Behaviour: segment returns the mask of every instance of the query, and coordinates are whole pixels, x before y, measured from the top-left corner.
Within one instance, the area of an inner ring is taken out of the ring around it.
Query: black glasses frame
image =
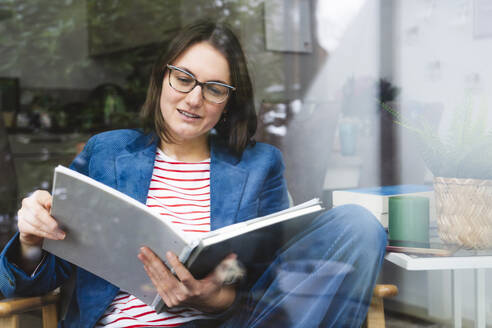
[[[204,92],[204,86],[209,85],[218,85],[226,87],[229,90],[235,91],[236,89],[235,87],[224,83],[214,81],[202,82],[198,81],[192,74],[180,68],[173,65],[167,64],[166,66],[170,71],[175,70],[187,75],[188,76],[194,80],[194,84],[190,90],[188,91],[182,91],[175,88],[171,83],[171,79],[169,77],[169,85],[175,90],[179,92],[187,93],[191,92],[198,84],[201,88],[201,91],[203,99],[214,102],[215,103],[221,103],[225,101],[228,97],[229,95],[229,91],[223,100],[219,102],[215,102],[211,100],[206,98]]]

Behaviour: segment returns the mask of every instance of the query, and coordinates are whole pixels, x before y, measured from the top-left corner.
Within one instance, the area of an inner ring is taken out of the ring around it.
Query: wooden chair
[[[17,298],[0,300],[0,327],[5,328],[19,328],[19,316],[24,313],[42,309],[42,314],[43,328],[56,328],[58,320],[58,313],[57,309],[60,298],[59,292],[57,290],[42,296],[37,297]],[[383,298],[397,295],[399,289],[394,285],[376,285],[373,294],[366,321],[367,328],[380,328],[385,327],[384,307]]]
[[[58,321],[58,305],[60,297],[59,291],[58,289],[42,296],[32,297],[23,297],[0,300],[0,327],[5,328],[19,328],[20,315],[27,312],[41,310],[42,316],[43,328],[56,328]]]
[[[375,286],[375,287],[368,312],[366,320],[366,324],[367,328],[381,328],[385,327],[384,302],[384,298],[390,297],[394,296],[398,294],[398,289],[395,285],[389,284],[379,284]]]

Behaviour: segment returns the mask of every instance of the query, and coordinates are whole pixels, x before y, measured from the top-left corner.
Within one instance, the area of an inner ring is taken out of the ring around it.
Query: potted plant
[[[465,105],[455,110],[450,124],[444,134],[439,134],[438,130],[428,122],[420,117],[410,118],[404,117],[386,103],[382,103],[383,110],[391,114],[395,123],[404,127],[414,134],[420,147],[422,157],[427,166],[434,176],[434,185],[439,235],[444,242],[458,244],[468,248],[487,248],[492,247],[492,130],[487,129],[487,121],[488,117],[487,108],[474,109],[469,96]]]

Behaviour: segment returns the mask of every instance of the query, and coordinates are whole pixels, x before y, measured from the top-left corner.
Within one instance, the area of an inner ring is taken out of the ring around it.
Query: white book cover
[[[148,246],[165,262],[165,252],[170,251],[175,253],[197,279],[204,277],[226,256],[233,251],[246,268],[257,261],[271,261],[274,255],[288,240],[305,227],[323,210],[319,200],[315,199],[291,208],[266,216],[238,223],[203,234],[200,238],[191,242],[187,242],[181,231],[161,219],[160,215],[136,200],[114,189],[75,171],[59,165],[55,170],[53,188],[53,201],[51,214],[67,234],[65,239],[61,241],[45,239],[43,246],[45,250],[78,266],[104,279],[135,296],[158,311],[162,310],[163,304],[137,256],[141,246]]]
[[[428,197],[430,200],[430,209],[433,210],[434,195],[432,186],[422,185],[412,185],[408,184],[406,185],[384,186],[367,188],[363,188],[344,190],[338,190],[333,192],[333,205],[334,207],[347,204],[357,204],[363,206],[375,215],[386,229],[388,226],[388,201],[389,197],[396,196],[410,195],[417,196]],[[430,217],[433,217],[432,212]]]

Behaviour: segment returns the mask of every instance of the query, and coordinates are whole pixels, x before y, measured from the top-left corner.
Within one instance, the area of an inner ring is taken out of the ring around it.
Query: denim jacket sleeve
[[[11,260],[19,251],[20,244],[19,239],[19,233],[16,233],[3,250],[0,255],[0,290],[5,297],[41,295],[56,288],[68,279],[73,269],[70,263],[47,252],[40,265],[33,275],[29,275],[12,262]],[[85,148],[74,160],[70,167],[84,174],[88,174],[91,150],[95,138],[91,138]]]
[[[70,263],[48,253],[36,271],[34,275],[29,275],[9,260],[18,252],[20,246],[19,241],[19,233],[17,233],[6,246],[0,255],[0,290],[5,297],[22,296],[28,296],[41,295],[58,287],[69,277],[72,271],[72,267]]]
[[[286,182],[283,174],[284,172],[284,165],[281,153],[277,148],[273,148],[271,164],[267,177],[264,182],[259,197],[259,216],[264,216],[288,208],[289,206],[288,194]]]

